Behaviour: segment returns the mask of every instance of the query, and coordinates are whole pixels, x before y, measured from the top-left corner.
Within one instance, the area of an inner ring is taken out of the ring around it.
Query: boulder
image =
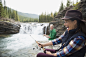
[[[0,21],[0,34],[14,34],[19,32],[21,26],[19,25],[21,24],[12,23],[12,22]]]

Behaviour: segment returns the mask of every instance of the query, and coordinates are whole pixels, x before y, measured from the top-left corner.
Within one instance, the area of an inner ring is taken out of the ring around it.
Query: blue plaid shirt
[[[61,57],[67,55],[69,55],[79,50],[83,47],[85,46],[85,38],[82,36],[77,36],[77,37],[70,41],[68,45],[66,47],[62,48],[62,50],[61,51],[57,51],[57,57]],[[62,35],[58,38],[52,41],[53,45],[59,44],[62,43],[62,39],[64,36],[64,34]]]

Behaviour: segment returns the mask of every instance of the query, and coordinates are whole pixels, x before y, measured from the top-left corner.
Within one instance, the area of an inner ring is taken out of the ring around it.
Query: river
[[[43,36],[43,28],[44,26],[48,26],[49,25],[49,23],[21,23],[21,28],[20,28],[20,32],[16,34],[10,34],[10,35],[3,35],[3,37],[0,36],[0,56],[4,54],[10,54],[15,52],[18,51],[19,49],[27,48],[27,47],[30,47],[30,45],[32,45],[32,43],[34,43],[35,42],[35,40],[37,40],[37,41],[45,41],[45,40],[49,40],[47,38]],[[6,38],[5,36],[7,36]],[[33,39],[33,38],[35,38]],[[34,40],[34,39],[36,39]]]

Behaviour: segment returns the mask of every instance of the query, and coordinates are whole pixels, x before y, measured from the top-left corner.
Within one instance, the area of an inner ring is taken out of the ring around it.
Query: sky
[[[46,14],[50,14],[52,12],[53,14],[56,10],[57,13],[59,9],[62,1],[63,1],[63,4],[66,5],[67,0],[5,0],[6,1],[6,6],[7,6],[11,8],[20,12],[26,13],[35,14],[39,15],[46,12]],[[77,0],[69,0],[72,1],[70,2],[74,1],[75,4]],[[1,0],[3,1],[5,1],[3,0]],[[81,0],[78,0],[79,1]]]

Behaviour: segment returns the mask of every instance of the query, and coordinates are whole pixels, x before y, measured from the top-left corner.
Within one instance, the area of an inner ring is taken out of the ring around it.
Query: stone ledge
[[[20,24],[8,22],[2,21],[0,21],[0,34],[13,34],[18,33],[21,26]]]

